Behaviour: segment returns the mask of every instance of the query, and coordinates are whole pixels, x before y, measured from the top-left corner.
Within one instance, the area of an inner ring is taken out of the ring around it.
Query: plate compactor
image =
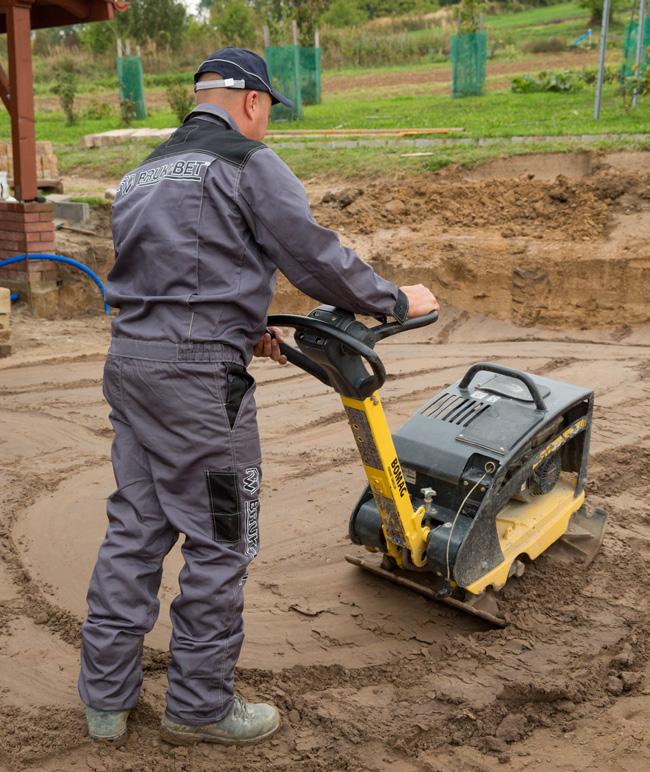
[[[494,595],[513,576],[520,576],[526,563],[550,549],[557,558],[592,562],[601,544],[607,516],[601,509],[588,513],[584,503],[593,402],[593,391],[491,363],[477,363],[470,367],[461,380],[433,396],[395,434],[391,433],[377,392],[386,380],[386,371],[373,346],[392,335],[436,322],[437,312],[402,323],[383,321],[369,328],[350,313],[331,306],[319,306],[307,316],[277,315],[269,317],[269,324],[294,328],[297,348],[284,343],[280,347],[288,360],[335,390],[341,397],[369,482],[352,513],[349,529],[352,542],[382,556],[381,562],[349,556],[348,561],[406,587],[501,626],[505,624]]]

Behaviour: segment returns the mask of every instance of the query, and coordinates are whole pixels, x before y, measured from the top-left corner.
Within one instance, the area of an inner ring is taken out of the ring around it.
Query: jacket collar
[[[196,115],[209,115],[221,120],[228,126],[235,131],[239,131],[237,124],[227,111],[220,107],[209,103],[201,103],[192,110],[185,119],[184,123]]]

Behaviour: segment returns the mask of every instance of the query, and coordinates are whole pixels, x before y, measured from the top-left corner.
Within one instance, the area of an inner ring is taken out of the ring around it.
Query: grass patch
[[[139,141],[100,148],[85,149],[66,147],[57,147],[59,171],[64,175],[93,178],[109,182],[119,180],[128,171],[139,165],[159,143],[158,141]]]
[[[71,126],[66,126],[64,115],[60,112],[36,112],[36,131],[38,140],[68,145],[79,144],[81,137],[88,134],[99,133],[111,130],[126,128],[117,116],[101,119],[80,118],[77,123]],[[133,122],[130,128],[166,128],[178,126],[178,121],[176,117],[169,109],[160,111],[151,112],[147,119]],[[3,110],[0,113],[0,138],[10,137],[10,123],[7,111]]]
[[[514,94],[509,91],[493,91],[481,97],[453,99],[446,95],[402,95],[380,98],[374,89],[365,100],[357,92],[353,101],[346,94],[329,96],[322,104],[305,108],[303,120],[290,124],[276,124],[271,128],[294,128],[315,129],[338,128],[386,128],[395,127],[410,128],[455,127],[464,128],[467,136],[486,137],[545,134],[553,135],[616,132],[647,132],[650,118],[650,99],[644,99],[636,110],[626,113],[614,85],[608,85],[603,91],[603,106],[600,122],[593,119],[594,88],[588,88],[580,92],[565,94],[550,93]]]
[[[588,143],[570,142],[559,140],[521,145],[517,145],[507,142],[484,146],[469,146],[463,145],[440,148],[393,147],[332,149],[319,148],[289,149],[278,148],[278,153],[298,177],[305,180],[314,177],[327,176],[338,179],[380,178],[393,174],[417,175],[434,172],[453,164],[468,167],[497,158],[534,153],[565,152],[576,152],[588,150],[617,151],[650,151],[650,141],[620,139]],[[431,152],[431,156],[409,156],[415,152]]]
[[[501,13],[487,16],[485,20],[486,29],[501,30],[523,28],[528,28],[536,26],[551,26],[555,27],[559,24],[578,19],[588,21],[589,12],[575,3],[568,2],[533,8],[511,13]]]
[[[327,148],[308,143],[299,148],[274,148],[278,154],[302,180],[323,176],[339,179],[379,178],[395,174],[415,175],[433,172],[452,164],[469,166],[495,158],[539,152],[575,152],[583,150],[617,151],[622,150],[650,150],[650,141],[627,139],[605,140],[594,143],[582,143],[559,139],[547,142],[519,144],[504,141],[489,145],[460,145],[445,147],[415,147],[411,145],[343,148]],[[115,183],[126,173],[142,162],[156,143],[140,142],[88,150],[61,149],[59,156],[59,163],[65,174],[82,176]],[[94,204],[107,202],[95,197],[77,197],[72,200]],[[414,152],[428,154],[415,156]]]
[[[111,204],[105,198],[98,196],[73,196],[68,199],[70,202],[87,204],[90,206],[108,206]]]

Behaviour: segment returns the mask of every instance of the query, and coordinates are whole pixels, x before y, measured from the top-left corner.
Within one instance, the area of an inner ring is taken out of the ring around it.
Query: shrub
[[[541,71],[536,77],[527,75],[526,76],[513,78],[511,90],[515,93],[549,92],[568,93],[572,93],[581,90],[584,86],[584,81],[580,78],[572,71],[565,71],[557,73]]]
[[[85,119],[96,120],[102,120],[112,117],[114,111],[111,105],[107,102],[103,101],[99,98],[93,96],[82,112]]]
[[[120,112],[122,123],[127,127],[131,125],[136,116],[136,106],[134,101],[129,99],[122,99],[120,102]]]
[[[181,124],[187,115],[194,107],[194,97],[191,91],[188,90],[187,87],[180,83],[172,83],[167,87],[166,94],[168,103],[172,111],[177,118],[179,124]]]
[[[580,70],[566,70],[556,73],[544,71],[539,72],[537,76],[526,75],[521,77],[515,77],[512,81],[511,91],[515,93],[551,92],[572,93],[583,89],[585,85],[593,85],[597,78],[597,70],[593,68],[587,68]],[[606,68],[604,74],[604,82],[612,83],[619,79],[614,69]]]
[[[78,83],[74,67],[74,63],[72,59],[66,58],[55,68],[55,84],[51,91],[58,95],[61,107],[66,117],[67,126],[73,125],[77,122],[77,117],[74,106]]]
[[[528,41],[522,47],[523,51],[530,53],[549,53],[566,51],[567,47],[565,40],[558,36],[553,36],[551,37]]]

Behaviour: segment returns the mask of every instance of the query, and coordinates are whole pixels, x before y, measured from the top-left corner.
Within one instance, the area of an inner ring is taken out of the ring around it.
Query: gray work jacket
[[[107,281],[107,303],[121,310],[113,323],[113,336],[155,341],[188,342],[222,342],[237,348],[248,363],[254,346],[265,330],[267,313],[274,290],[276,269],[280,269],[297,288],[320,301],[358,313],[391,315],[403,322],[409,309],[406,296],[393,284],[378,276],[354,251],[342,246],[336,233],[315,223],[302,184],[271,149],[240,134],[231,116],[216,106],[201,104],[187,118],[182,126],[150,155],[142,165],[122,178],[113,207],[113,235],[116,259]]]

